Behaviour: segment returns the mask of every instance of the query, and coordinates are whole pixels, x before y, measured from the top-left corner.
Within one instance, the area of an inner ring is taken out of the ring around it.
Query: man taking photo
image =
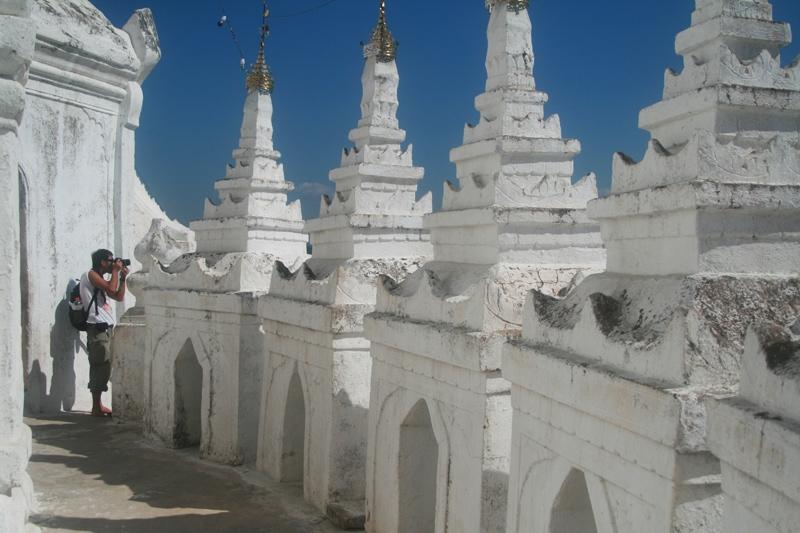
[[[93,402],[91,416],[111,416],[111,410],[102,405],[101,394],[107,390],[111,372],[111,355],[110,342],[115,322],[114,312],[109,302],[109,298],[116,301],[123,301],[126,290],[125,281],[129,271],[122,259],[115,259],[113,253],[104,249],[100,249],[91,254],[93,268],[83,275],[80,281],[81,300],[87,313],[87,348],[90,370],[88,387],[92,394]]]

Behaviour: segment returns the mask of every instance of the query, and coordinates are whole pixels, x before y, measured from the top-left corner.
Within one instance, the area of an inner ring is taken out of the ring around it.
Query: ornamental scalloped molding
[[[631,322],[622,316],[622,301],[603,293],[602,275],[588,278],[567,298],[561,299],[532,290],[524,307],[522,343],[565,351],[624,371],[624,375],[636,376],[637,380],[658,383],[661,388],[675,387],[683,384],[688,375],[684,353],[689,335],[687,324],[687,311],[676,302],[663,302],[660,313],[648,323]]]
[[[749,86],[759,86],[794,91],[800,91],[800,55],[786,68],[781,67],[779,58],[773,57],[768,50],[764,50],[754,59],[750,61],[741,60],[735,53],[726,46],[721,45],[721,64],[723,68],[720,74],[721,82],[727,84],[743,84]]]
[[[238,198],[231,195],[227,195],[216,204],[210,198],[205,198],[203,221],[233,218],[268,218],[278,220],[284,220],[289,223],[294,222],[302,223],[303,219],[300,200],[296,200],[286,205],[282,199],[276,198],[271,202],[269,213],[249,213],[250,209],[255,199],[250,195]]]
[[[566,286],[570,283],[565,278],[556,283],[544,281],[540,274],[541,269],[535,265],[517,264],[497,264],[466,269],[462,272],[452,272],[450,276],[467,275],[461,290],[453,292],[451,282],[442,279],[432,269],[424,268],[410,275],[401,283],[389,276],[383,275],[379,284],[376,309],[379,313],[393,315],[419,322],[443,323],[472,331],[491,332],[505,330],[519,330],[522,326],[522,311],[527,293],[534,289],[554,292],[555,284]],[[556,269],[569,273],[570,280],[582,270],[577,268]]]
[[[358,196],[363,193],[372,191],[387,192],[395,190],[399,192],[405,192],[400,188],[391,184],[386,184],[386,187],[375,187],[360,185],[356,188],[345,191],[337,191],[333,195],[323,194],[320,203],[319,218],[323,218],[341,215],[372,214],[379,215],[387,212],[387,204],[391,204],[393,199],[389,198],[371,206],[369,213],[358,209]],[[432,212],[432,193],[429,191],[411,205],[410,209],[401,213],[393,213],[388,216],[417,216],[421,217]],[[412,186],[415,191],[417,186]]]
[[[319,218],[333,216],[340,214],[351,214],[355,212],[356,200],[354,190],[351,189],[346,191],[335,191],[332,196],[328,194],[322,194],[320,202]]]
[[[546,175],[537,183],[533,183],[528,175],[513,174],[503,171],[496,183],[496,198],[501,205],[511,207],[530,207],[530,202],[519,202],[519,197],[540,199],[543,207],[583,209],[589,201],[597,198],[596,174],[592,173],[587,174],[574,184],[566,185],[567,181],[560,177],[553,177]]]
[[[388,314],[421,322],[432,322],[445,323],[475,331],[480,331],[484,322],[484,296],[489,276],[484,276],[467,285],[464,290],[457,293],[450,292],[446,284],[439,279],[436,274],[427,268],[423,268],[401,281],[395,280],[390,276],[382,275],[378,284],[376,303],[376,309],[379,313]]]
[[[268,254],[250,253],[230,253],[210,254],[190,253],[182,256],[166,267],[153,258],[149,271],[146,284],[146,288],[185,290],[213,293],[233,293],[243,291],[242,282],[262,290],[267,290],[276,257]]]
[[[627,192],[698,180],[732,183],[749,183],[769,185],[800,185],[800,135],[775,133],[774,135],[759,134],[751,136],[741,133],[737,135],[719,135],[703,130],[696,130],[687,143],[674,152],[670,152],[655,139],[651,139],[644,157],[640,163],[621,153],[615,153],[613,163],[612,194]]]
[[[514,165],[509,165],[489,176],[474,174],[461,179],[457,185],[447,180],[444,185],[443,204],[451,210],[491,206],[495,205],[513,208],[528,208],[585,209],[587,203],[597,197],[596,174],[589,173],[574,184],[567,184],[570,176],[555,176],[534,174],[523,168],[514,169]]]
[[[532,290],[525,305],[522,343],[548,350],[556,349],[611,367],[639,382],[650,381],[669,387],[706,384],[729,385],[738,380],[740,371],[737,364],[746,348],[747,324],[750,320],[763,321],[766,316],[794,317],[791,305],[775,306],[774,293],[784,294],[790,287],[795,295],[800,288],[796,279],[749,276],[732,276],[640,277],[603,273],[589,277],[562,300]],[[725,337],[716,330],[717,317],[728,315],[737,298],[748,300],[749,314],[730,321]]]
[[[280,161],[281,155],[277,150],[266,150],[246,148],[238,148],[233,151],[234,162],[227,165],[225,177],[216,183],[223,183],[228,180],[244,180],[255,182],[275,183],[276,189],[293,189],[293,184],[285,180],[284,164]],[[261,171],[265,177],[260,176],[257,171]]]
[[[701,63],[697,56],[692,56],[685,67],[679,74],[669,68],[665,73],[664,100],[704,87],[710,87],[718,84],[736,86],[793,91],[800,91],[800,57],[796,58],[788,67],[781,68],[780,59],[775,57],[766,49],[752,60],[742,60],[729,48],[724,44],[720,44],[718,57]]]
[[[739,397],[745,399],[758,407],[760,412],[765,410],[789,420],[800,421],[796,408],[800,401],[800,336],[795,330],[798,325],[797,321],[791,326],[770,321],[751,324],[746,335],[741,384]]]
[[[343,149],[341,159],[340,168],[350,167],[365,163],[392,166],[413,167],[413,145],[409,144],[404,150],[399,144],[371,145],[367,144],[360,149],[353,147]]]
[[[464,145],[500,137],[561,138],[562,132],[559,114],[553,114],[545,117],[531,111],[519,116],[515,116],[513,111],[508,111],[501,116],[492,119],[488,118],[482,113],[478,124],[466,124],[464,128],[463,141]]]
[[[270,295],[291,300],[311,302],[323,305],[335,303],[336,297],[336,288],[340,274],[340,263],[330,262],[337,265],[332,268],[325,268],[321,267],[315,271],[308,261],[294,267],[288,266],[281,261],[276,261],[272,274]]]
[[[381,276],[390,275],[394,278],[405,279],[408,274],[420,268],[424,258],[382,258],[378,259],[320,260],[305,261],[299,268],[292,270],[280,261],[276,262],[271,281],[270,294],[288,300],[308,302],[320,305],[355,306],[374,305],[377,285]]]

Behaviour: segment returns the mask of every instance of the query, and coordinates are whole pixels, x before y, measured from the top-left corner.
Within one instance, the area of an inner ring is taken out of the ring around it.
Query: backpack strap
[[[87,309],[90,309],[93,303],[95,306],[95,313],[97,316],[98,310],[98,304],[97,297],[99,290],[98,288],[94,288],[92,300],[91,300]]]
[[[95,316],[98,312],[98,305],[97,296],[100,289],[94,286],[91,282],[87,273],[86,277],[89,283],[93,288],[93,296],[87,308],[87,313],[93,304],[95,305]]]

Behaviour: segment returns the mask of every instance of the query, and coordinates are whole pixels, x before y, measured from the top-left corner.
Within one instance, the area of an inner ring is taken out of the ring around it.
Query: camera
[[[130,266],[131,265],[131,261],[130,259],[116,258],[112,262],[121,261],[122,265],[126,267]]]

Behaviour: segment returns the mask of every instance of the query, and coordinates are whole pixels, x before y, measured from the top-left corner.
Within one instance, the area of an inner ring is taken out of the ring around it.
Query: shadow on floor
[[[84,414],[66,413],[56,416],[40,416],[26,419],[33,432],[34,446],[29,471],[34,481],[40,511],[31,520],[46,531],[73,531],[178,532],[219,531],[289,533],[294,532],[320,533],[336,531],[322,516],[302,500],[302,487],[272,483],[254,473],[202,462],[190,451],[178,451],[156,448],[143,441],[133,427],[117,424],[108,419],[93,418]],[[243,482],[242,473],[257,480],[257,485]]]

